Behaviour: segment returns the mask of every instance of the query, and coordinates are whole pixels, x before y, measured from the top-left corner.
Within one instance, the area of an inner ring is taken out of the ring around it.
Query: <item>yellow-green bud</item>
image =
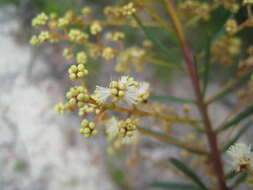
[[[75,74],[74,73],[70,73],[72,74],[69,74],[69,78],[72,80],[75,80],[77,78]]]
[[[88,121],[87,120],[83,120],[81,124],[82,127],[87,127],[88,125]]]
[[[84,129],[82,128],[80,128],[79,132],[81,133],[79,134],[84,134]]]
[[[124,96],[124,91],[120,90],[118,93],[118,94],[120,97]]]
[[[77,97],[78,100],[80,101],[84,100],[85,96],[83,93],[80,93]]]
[[[93,130],[91,134],[91,135],[95,136],[99,133],[98,132],[97,130]]]
[[[78,68],[76,65],[72,65],[70,68],[71,71],[73,72],[77,72]]]
[[[112,95],[117,95],[118,94],[118,90],[114,88],[112,89],[111,90]]]
[[[77,67],[79,71],[83,71],[85,68],[83,64],[78,64],[78,66]]]
[[[89,124],[89,128],[92,129],[96,128],[95,127],[95,123],[94,122],[90,122]]]
[[[90,134],[91,130],[88,128],[84,128],[84,134]]]
[[[119,83],[118,87],[119,87],[120,90],[124,90],[126,88],[125,84]]]
[[[85,76],[85,73],[83,72],[78,72],[77,75],[80,79],[81,78]]]

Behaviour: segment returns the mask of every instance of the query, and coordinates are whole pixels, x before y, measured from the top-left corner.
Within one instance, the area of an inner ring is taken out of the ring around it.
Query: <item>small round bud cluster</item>
[[[137,130],[137,125],[139,121],[138,119],[128,118],[129,119],[119,121],[118,123],[119,131],[119,135],[122,137],[127,137],[125,136],[132,137],[133,135],[133,131]]]
[[[74,42],[79,43],[81,43],[88,39],[88,34],[85,33],[77,29],[71,29],[69,33],[68,34],[69,39]]]
[[[37,27],[41,26],[46,25],[46,24],[48,20],[48,17],[45,13],[41,13],[35,17],[32,21],[32,25],[33,27]]]
[[[73,54],[71,50],[67,48],[66,47],[63,51],[63,56],[67,59],[71,59],[73,56]]]
[[[71,66],[68,71],[69,75],[69,77],[71,80],[75,80],[80,79],[87,75],[88,74],[88,70],[85,68],[84,64],[80,64],[76,65],[71,65]]]
[[[89,114],[93,113],[94,114],[98,114],[102,111],[101,110],[97,105],[93,104],[86,104],[82,107],[80,107],[78,114],[80,116],[84,116],[84,115],[89,113]]]
[[[65,105],[63,103],[60,103],[56,104],[54,108],[55,108],[55,112],[59,114],[64,114],[65,109]]]
[[[85,64],[87,61],[87,57],[86,53],[82,51],[83,52],[78,52],[76,56],[76,62],[79,64]]]
[[[129,16],[133,15],[136,11],[136,10],[133,3],[131,3],[133,2],[129,3],[126,5],[122,7],[122,14],[125,16]]]
[[[55,13],[51,13],[50,16],[50,18],[48,22],[48,26],[50,29],[54,29],[57,28],[58,23],[57,19],[58,15]]]
[[[136,47],[135,46],[129,48],[124,51],[121,52],[117,58],[117,63],[115,67],[115,69],[117,72],[128,73],[131,71],[132,67],[132,65],[137,72],[138,72],[142,71],[143,67],[143,58],[146,54],[146,50],[142,48]]]
[[[51,37],[50,33],[47,31],[43,31],[39,34],[38,38],[40,42],[41,43],[42,43],[50,39]]]
[[[33,35],[30,40],[30,44],[34,46],[40,45],[40,42],[37,36],[35,35]]]
[[[152,41],[148,40],[144,40],[142,44],[144,48],[149,49],[153,47],[153,45]]]
[[[87,89],[83,86],[79,86],[75,87],[70,88],[70,89],[66,94],[66,98],[68,99],[68,103],[67,101],[66,105],[68,108],[72,108],[76,107],[76,106],[80,108],[84,106],[89,99],[89,97]]]
[[[229,19],[226,24],[225,27],[226,31],[230,34],[232,34],[237,31],[238,26],[236,20],[234,19]]]
[[[240,8],[240,6],[237,2],[237,0],[224,0],[224,2],[223,3],[225,8],[231,12],[234,13],[238,12],[238,11]]]
[[[59,28],[61,28],[65,27],[70,24],[71,24],[72,21],[74,17],[74,15],[73,11],[67,11],[64,16],[59,18],[56,22],[56,26]]]
[[[103,49],[102,56],[105,60],[110,60],[114,58],[114,52],[112,48],[111,47],[107,47]]]
[[[253,0],[243,0],[243,5],[253,5]]]
[[[122,8],[120,7],[114,7],[108,6],[104,8],[104,13],[108,18],[113,20],[114,19],[122,19],[123,15],[122,12]]]
[[[215,61],[219,62],[223,64],[229,64],[233,63],[233,57],[239,55],[241,51],[241,41],[239,38],[235,37],[224,36],[214,43],[211,49],[211,51],[213,55],[212,59]]]
[[[30,44],[36,46],[41,44],[49,40],[52,40],[52,38],[49,32],[47,31],[43,31],[37,36],[33,35],[30,40]]]
[[[179,4],[179,9],[180,17],[185,20],[189,20],[189,18],[190,18],[201,15],[201,17],[203,20],[207,20],[211,17],[210,16],[208,13],[209,5],[207,3],[203,3],[198,1],[190,0],[186,0]]]
[[[125,38],[125,34],[122,32],[108,32],[106,35],[106,39],[109,41],[116,42],[124,39]]]
[[[90,28],[90,32],[92,35],[96,35],[102,31],[102,27],[98,21],[94,21],[91,25]]]
[[[95,136],[99,133],[98,132],[95,128],[95,124],[94,122],[90,122],[90,124],[87,120],[83,120],[81,124],[82,128],[80,130],[80,134],[83,134],[85,138],[91,138],[89,137]]]
[[[62,28],[62,27],[66,27],[69,23],[69,20],[63,17],[61,18],[59,18],[57,23],[57,27]]]
[[[91,8],[86,6],[87,7],[83,7],[82,11],[81,11],[84,16],[88,16],[91,12]]]

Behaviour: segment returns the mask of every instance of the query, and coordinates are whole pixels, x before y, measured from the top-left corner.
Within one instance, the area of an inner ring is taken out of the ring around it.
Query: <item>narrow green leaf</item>
[[[244,173],[243,173],[240,175],[238,177],[235,181],[235,182],[232,186],[232,188],[234,188],[238,186],[242,183],[247,179],[248,174],[246,172]]]
[[[173,96],[165,96],[152,94],[150,97],[151,100],[154,100],[168,102],[183,103],[193,104],[195,103],[194,100],[187,99],[175,97]]]
[[[228,17],[226,21],[225,20],[224,24],[221,25],[221,27],[217,33],[212,40],[211,43],[212,44],[216,42],[218,40],[226,33],[225,24],[225,22],[226,24],[228,20],[233,19],[235,15],[233,14],[235,13],[230,13],[232,14],[228,15]]]
[[[203,87],[202,96],[205,97],[205,95],[208,83],[209,75],[210,62],[210,58],[211,52],[210,54],[211,45],[211,41],[210,37],[209,37],[206,47],[205,53],[204,64],[204,68],[203,83]]]
[[[251,73],[251,71],[248,72],[244,75],[239,78],[234,84],[225,89],[223,89],[225,90],[217,94],[209,100],[206,102],[209,104],[216,101],[221,99],[225,97],[227,95],[232,92],[232,90],[241,85],[246,83],[246,81],[250,79]]]
[[[252,123],[251,121],[250,121],[246,123],[237,133],[222,149],[222,152],[226,152],[229,148],[230,146],[237,142],[240,137],[251,127]]]
[[[247,109],[240,113],[231,120],[227,122],[224,126],[218,129],[217,132],[218,133],[222,132],[234,126],[239,123],[244,119],[253,114],[253,106],[248,107]]]
[[[180,190],[201,190],[198,187],[192,184],[185,184],[177,183],[161,182],[155,182],[151,185],[154,187],[160,188],[161,189],[165,189]]]
[[[157,46],[165,53],[168,54],[169,51],[167,47],[156,37],[151,34],[147,27],[145,27],[139,18],[135,15],[133,15],[133,17],[139,26],[143,31],[146,37],[150,40]]]
[[[206,151],[198,148],[190,144],[185,143],[178,140],[173,137],[168,136],[162,133],[157,132],[149,129],[141,128],[143,127],[138,127],[139,132],[143,134],[154,138],[161,141],[162,142],[169,143],[167,144],[173,145],[177,147],[179,147],[193,153],[200,155],[206,155],[207,153]]]
[[[183,163],[177,159],[175,158],[171,158],[170,161],[176,168],[182,172],[187,176],[202,190],[208,190],[208,189],[195,173]]]

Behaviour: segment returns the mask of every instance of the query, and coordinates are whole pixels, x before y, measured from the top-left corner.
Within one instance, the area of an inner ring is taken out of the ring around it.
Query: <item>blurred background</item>
[[[180,153],[175,149],[153,140],[144,139],[143,154],[152,159],[144,161],[145,157],[137,160],[132,150],[121,151],[112,156],[106,155],[106,147],[104,138],[100,137],[87,141],[79,133],[80,119],[74,115],[59,116],[55,114],[53,108],[55,104],[64,99],[64,94],[71,84],[67,78],[66,71],[68,67],[65,60],[62,56],[62,46],[58,44],[41,46],[35,48],[30,46],[29,39],[33,32],[30,23],[32,18],[37,14],[43,11],[47,13],[54,12],[61,14],[68,10],[79,10],[83,6],[90,6],[97,11],[98,17],[102,17],[102,8],[106,5],[112,5],[116,1],[109,0],[0,0],[0,92],[0,190],[80,190],[149,189],[150,179],[158,179],[163,180],[174,179],[173,173],[164,166],[158,165],[151,160],[165,160],[171,155],[176,156]],[[138,78],[147,80],[154,85],[156,94],[168,94],[183,97],[192,97],[189,81],[176,72],[172,72],[159,66],[147,68],[142,74],[134,73]],[[113,66],[100,64],[95,62],[90,67],[93,76],[88,79],[90,85],[107,81],[111,78]],[[213,104],[210,111],[215,123],[220,123],[225,115],[233,104],[236,98],[232,96],[218,104]],[[229,75],[222,72],[220,78],[216,77],[208,89],[208,93],[212,94]],[[201,39],[206,37],[206,30],[203,28],[203,34],[193,35],[193,31],[188,32],[192,37],[197,52],[203,44]],[[139,43],[134,29],[126,29],[129,44]],[[216,22],[208,25],[209,32],[217,31],[219,26]],[[180,62],[177,52],[172,52],[171,59],[175,62]],[[166,36],[163,31],[159,31],[159,37],[166,42]],[[219,21],[226,18],[226,14],[221,14]],[[178,105],[169,104],[181,112]],[[177,128],[174,133],[179,134],[184,133]],[[119,0],[118,3],[124,3],[124,0]],[[246,135],[251,137],[252,132]],[[216,72],[210,74],[217,76]],[[217,71],[221,70],[218,65]],[[156,36],[157,31],[153,31]]]

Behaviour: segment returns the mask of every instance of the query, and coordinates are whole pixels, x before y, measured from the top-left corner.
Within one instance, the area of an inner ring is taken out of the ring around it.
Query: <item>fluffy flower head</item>
[[[241,172],[242,170],[252,168],[253,164],[253,154],[251,150],[251,145],[247,145],[243,143],[239,143],[232,145],[227,152],[231,159],[228,161],[234,171]]]

